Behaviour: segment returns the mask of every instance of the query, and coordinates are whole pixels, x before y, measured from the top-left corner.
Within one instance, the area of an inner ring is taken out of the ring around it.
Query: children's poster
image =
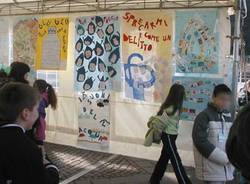
[[[219,45],[219,39],[217,27],[218,9],[212,10],[203,10],[181,11],[176,11],[176,24],[175,28],[176,38],[175,36],[176,54],[175,58],[176,64],[176,72],[183,73],[218,73]]]
[[[181,115],[181,120],[193,121],[198,114],[206,108],[208,103],[211,99],[214,88],[217,85],[223,83],[223,79],[215,78],[204,78],[184,77],[174,77],[173,80],[174,83],[182,84],[185,88],[186,96],[183,105],[183,111]]]
[[[82,141],[86,141],[94,143],[99,143],[107,146],[110,140],[109,137],[110,132],[109,103],[109,93],[107,92],[83,92],[82,96],[80,97],[79,98],[79,116],[78,114],[79,129],[78,140]]]
[[[122,57],[124,65],[125,91],[125,97],[141,101],[158,102],[162,102],[168,92],[171,81],[172,72],[171,71],[172,67],[170,62],[172,55],[171,53],[172,49],[172,13],[160,11],[126,11],[122,16],[122,26],[123,30],[122,47]]]
[[[38,36],[36,44],[36,69],[51,70],[66,70],[67,58],[68,36],[69,23],[69,19],[68,17],[64,17],[62,18],[43,18],[39,20],[38,31]]]
[[[0,48],[0,64],[2,64],[8,66],[9,64],[9,23],[8,19],[2,18],[0,18]]]
[[[26,63],[27,64],[32,68],[36,67],[35,66],[35,62],[36,46],[38,31],[38,20],[35,18],[22,18],[24,19],[17,18],[15,21],[13,28],[13,61],[17,61]]]
[[[120,32],[119,15],[106,15],[104,16],[96,16],[80,17],[76,19],[76,28],[75,57],[75,87],[77,91],[98,91],[113,90],[120,91],[121,87],[121,71],[120,46]]]

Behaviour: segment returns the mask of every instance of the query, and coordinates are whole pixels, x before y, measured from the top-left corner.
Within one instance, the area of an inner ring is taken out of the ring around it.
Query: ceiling
[[[27,14],[58,13],[80,12],[101,11],[113,11],[133,9],[160,9],[183,8],[194,8],[217,7],[229,7],[233,5],[233,0],[0,0],[0,15],[23,15]]]

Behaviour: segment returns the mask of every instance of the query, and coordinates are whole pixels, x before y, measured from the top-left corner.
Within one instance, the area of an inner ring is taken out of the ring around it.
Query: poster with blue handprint
[[[94,16],[80,17],[76,19],[75,30],[76,37],[75,48],[75,89],[78,91],[99,91],[114,90],[119,91],[121,87],[120,54],[120,30],[119,17],[116,15],[106,15],[104,16]]]
[[[175,42],[176,54],[175,58],[176,64],[176,72],[181,73],[218,73],[219,47],[219,35],[217,30],[216,30],[218,14],[218,9],[213,9],[211,10],[200,10],[180,11],[182,10],[176,12],[176,20],[175,33],[176,31]]]

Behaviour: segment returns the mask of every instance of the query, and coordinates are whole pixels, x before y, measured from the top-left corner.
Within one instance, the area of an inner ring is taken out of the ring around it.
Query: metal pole
[[[237,91],[238,85],[238,71],[240,59],[239,53],[240,41],[240,30],[241,24],[240,26],[241,20],[241,10],[242,0],[236,0],[235,13],[235,23],[234,30],[233,53],[233,77],[232,81],[233,105],[233,110],[232,114],[234,119],[236,112],[238,109]]]

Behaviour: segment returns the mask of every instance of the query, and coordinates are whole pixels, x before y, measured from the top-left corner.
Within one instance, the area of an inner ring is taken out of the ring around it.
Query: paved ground
[[[75,184],[148,184],[148,181],[154,167],[155,163],[154,161],[140,159],[119,155],[115,155],[104,153],[85,150],[72,147],[68,146],[64,146],[55,144],[47,143],[46,148],[49,158],[59,167],[60,171],[60,176],[61,184],[68,184],[66,183]],[[171,167],[169,167],[161,184],[177,184],[175,176]],[[189,175],[194,184],[201,184],[195,178],[193,168],[186,168]]]

